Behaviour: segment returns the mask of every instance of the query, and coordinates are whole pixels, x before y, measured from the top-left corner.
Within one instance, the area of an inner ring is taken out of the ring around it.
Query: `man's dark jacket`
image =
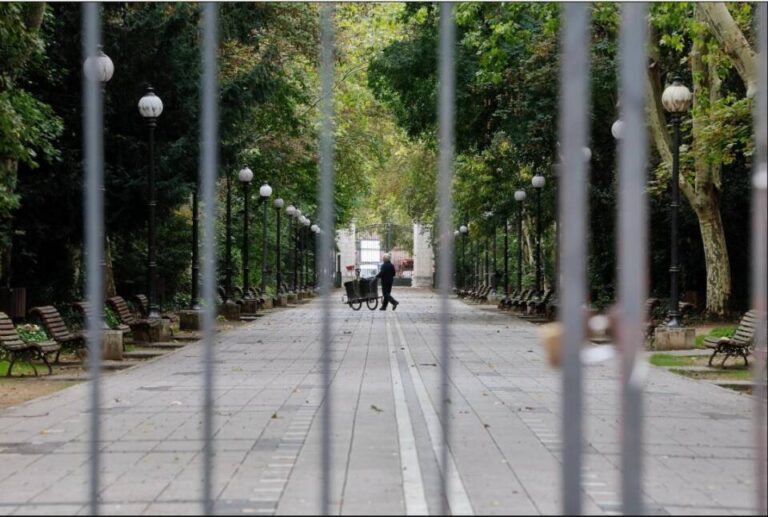
[[[381,278],[382,287],[383,292],[390,292],[392,288],[393,282],[396,272],[394,265],[390,262],[384,262],[381,267],[381,271],[377,274],[377,278]]]

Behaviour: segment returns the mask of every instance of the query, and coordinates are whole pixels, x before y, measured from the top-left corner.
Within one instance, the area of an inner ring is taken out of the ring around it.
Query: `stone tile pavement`
[[[401,304],[396,312],[355,311],[335,303],[332,351],[332,511],[344,514],[419,514],[440,512],[439,419],[439,384],[438,297],[429,291],[400,289]],[[560,373],[548,367],[536,334],[536,326],[491,309],[452,301],[454,343],[450,390],[450,406],[453,431],[448,464],[450,508],[455,514],[560,514]],[[322,387],[319,303],[274,312],[217,338],[215,366],[216,437],[214,482],[218,514],[316,514],[320,488]],[[156,360],[105,378],[102,396],[103,426],[101,485],[103,514],[200,514],[201,470],[202,346],[192,344]],[[751,397],[651,367],[645,390],[645,496],[649,511],[658,514],[751,514],[754,496]],[[87,386],[82,384],[0,412],[0,514],[86,514],[88,454]],[[592,514],[614,514],[620,511],[619,374],[614,361],[585,367],[585,463],[583,472],[584,512]]]

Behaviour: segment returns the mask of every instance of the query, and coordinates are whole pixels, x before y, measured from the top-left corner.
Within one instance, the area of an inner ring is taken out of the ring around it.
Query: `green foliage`
[[[650,359],[650,363],[656,366],[669,367],[673,367],[692,366],[695,362],[695,357],[674,355],[661,353],[656,353],[651,355]]]
[[[36,27],[28,27],[30,12],[41,7],[20,3],[1,3],[0,8],[0,103],[0,255],[4,251],[9,241],[11,212],[20,206],[17,190],[17,174],[20,163],[30,169],[39,167],[42,162],[56,159],[60,156],[54,143],[62,130],[62,122],[49,105],[35,98],[28,90],[30,68],[40,65],[45,46]]]
[[[115,329],[119,327],[120,323],[120,319],[117,313],[109,306],[104,306],[104,315],[106,322],[110,329]]]
[[[26,324],[21,324],[16,327],[17,332],[22,340],[26,342],[42,342],[50,339],[45,330],[39,325],[32,323],[24,323]]]

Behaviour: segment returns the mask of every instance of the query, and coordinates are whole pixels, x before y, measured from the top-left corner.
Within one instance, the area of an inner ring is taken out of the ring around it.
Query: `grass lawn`
[[[13,376],[29,375],[34,377],[34,369],[25,361],[17,361],[14,365],[12,373]],[[8,360],[0,360],[0,376],[6,376],[7,374],[10,363]],[[47,369],[44,364],[35,363],[39,374],[47,374]]]
[[[695,364],[696,357],[674,355],[670,354],[657,353],[650,356],[650,363],[656,366],[669,367],[694,366]]]
[[[753,380],[753,374],[751,370],[746,368],[742,369],[723,370],[715,371],[689,371],[676,369],[672,368],[670,371],[695,379],[710,380]]]
[[[708,334],[704,335],[696,336],[695,341],[695,348],[702,349],[706,348],[704,344],[704,340],[709,337],[726,337],[731,335],[736,331],[736,326],[724,326],[722,327],[716,327],[711,330]]]

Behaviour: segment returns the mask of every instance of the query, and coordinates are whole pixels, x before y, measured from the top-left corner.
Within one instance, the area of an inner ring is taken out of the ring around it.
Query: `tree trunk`
[[[732,289],[730,265],[722,219],[714,194],[707,196],[700,192],[698,203],[695,208],[699,223],[704,250],[707,276],[706,303],[706,311],[710,316],[723,317],[727,310]]]
[[[114,278],[113,264],[111,250],[111,242],[108,236],[105,236],[105,252],[104,256],[105,264],[104,278],[105,294],[106,297],[112,297],[117,296]]]

